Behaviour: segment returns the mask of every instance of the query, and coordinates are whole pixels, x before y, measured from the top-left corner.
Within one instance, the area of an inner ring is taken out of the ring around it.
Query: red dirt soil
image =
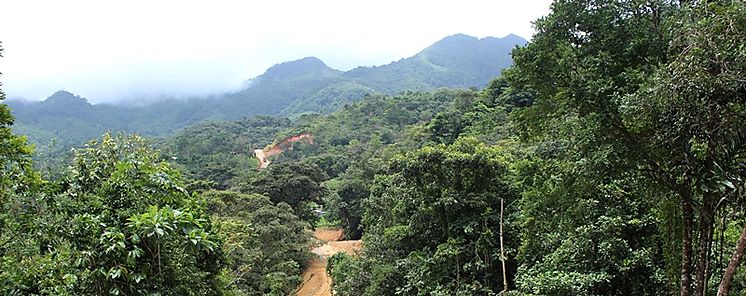
[[[272,146],[271,146],[270,150],[266,153],[268,157],[281,154],[283,152],[288,150],[292,150],[292,144],[300,141],[304,141],[312,145],[314,141],[313,135],[309,133],[302,133],[297,135],[289,137]]]
[[[302,133],[297,135],[289,137],[284,139],[278,143],[267,147],[263,149],[255,149],[254,152],[255,156],[259,161],[259,169],[263,169],[267,167],[271,162],[269,159],[269,157],[281,154],[283,152],[288,150],[292,150],[293,143],[303,141],[310,144],[314,144],[314,139],[312,134],[308,133]]]
[[[349,254],[357,254],[362,248],[362,241],[358,240],[352,241],[339,241],[343,236],[343,231],[340,229],[316,229],[314,235],[317,239],[328,242],[312,250],[318,257],[313,259],[306,270],[303,274],[303,283],[296,292],[296,296],[331,296],[331,280],[326,272],[327,258],[339,252],[345,252]]]
[[[316,239],[328,242],[337,241],[341,240],[343,237],[344,233],[342,229],[326,228],[317,228],[314,232],[314,236]]]

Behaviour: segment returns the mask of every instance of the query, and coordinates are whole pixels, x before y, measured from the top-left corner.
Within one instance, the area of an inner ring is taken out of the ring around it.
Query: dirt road
[[[266,168],[269,164],[270,162],[267,157],[263,149],[256,149],[254,150],[255,156],[259,162],[259,168],[262,169]]]
[[[358,240],[352,241],[339,241],[343,236],[342,230],[326,229],[318,229],[314,232],[314,236],[318,239],[327,242],[311,251],[318,256],[312,260],[303,275],[303,283],[295,294],[298,296],[331,296],[331,280],[326,273],[327,258],[339,252],[345,252],[351,254],[358,252],[362,247],[362,241]]]

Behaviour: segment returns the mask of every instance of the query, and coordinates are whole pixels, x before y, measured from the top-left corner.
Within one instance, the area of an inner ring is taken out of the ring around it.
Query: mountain
[[[109,105],[92,105],[85,99],[66,91],[57,91],[45,100],[40,102],[16,101],[8,101],[16,120],[13,129],[17,132],[28,136],[31,142],[37,144],[46,144],[49,140],[54,139],[67,143],[82,143],[92,138],[93,135],[102,134],[107,131],[128,130],[125,123],[127,118],[126,112],[120,112],[120,108]]]
[[[230,119],[240,118],[253,114],[277,114],[283,112],[287,107],[295,102],[307,99],[322,91],[326,87],[339,81],[343,72],[330,68],[316,57],[307,57],[299,60],[282,63],[269,68],[265,73],[253,79],[248,87],[240,91],[214,99],[214,104]]]
[[[336,76],[340,72],[330,68],[322,61],[314,57],[307,57],[296,61],[295,61],[278,64],[270,68],[262,75],[261,79],[274,80],[280,80],[298,77],[321,76],[328,76],[326,75]]]
[[[324,87],[321,91],[306,99],[297,100],[284,110],[283,114],[290,115],[311,111],[326,112],[334,110],[348,102],[356,100],[369,93],[382,93],[391,95],[404,91],[431,91],[440,87],[459,88],[483,88],[491,80],[498,76],[501,70],[511,66],[510,52],[513,48],[526,44],[526,40],[512,34],[502,38],[489,37],[480,39],[461,34],[446,37],[411,57],[377,67],[360,67],[342,73],[337,81]]]
[[[60,91],[39,102],[8,101],[16,117],[15,129],[29,136],[32,143],[43,145],[56,138],[63,145],[78,145],[85,140],[97,137],[105,131],[135,132],[153,136],[165,135],[189,125],[208,120],[238,119],[258,114],[271,115],[279,114],[291,117],[308,112],[330,112],[350,102],[359,100],[366,95],[375,93],[394,94],[404,91],[430,91],[441,87],[458,88],[482,88],[502,70],[511,64],[510,51],[514,48],[525,44],[526,40],[514,35],[498,38],[489,37],[481,39],[460,34],[444,38],[411,57],[377,67],[359,67],[346,72],[333,69],[317,58],[309,57],[274,65],[261,75],[250,80],[244,89],[232,93],[204,98],[195,98],[183,101],[167,100],[156,102],[146,106],[128,107],[103,104],[91,105],[85,99],[65,91]]]
[[[407,90],[430,90],[440,87],[463,88],[475,87],[480,88],[484,87],[490,80],[499,75],[499,71],[511,65],[510,51],[516,46],[522,46],[527,42],[514,34],[501,39],[490,37],[481,39],[461,34],[445,37],[412,57],[380,67],[360,67],[345,73],[346,77],[356,78],[366,81],[366,85],[391,93]]]

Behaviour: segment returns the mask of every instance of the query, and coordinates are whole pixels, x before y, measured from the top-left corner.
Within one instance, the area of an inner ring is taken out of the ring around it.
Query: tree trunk
[[[504,199],[501,199],[500,225],[500,243],[501,255],[502,267],[503,285],[503,289],[502,293],[503,295],[507,295],[508,289],[507,272],[505,262],[505,256],[503,244],[503,223],[504,203]]]
[[[727,214],[724,212],[722,216],[722,219],[720,231],[720,239],[718,244],[719,248],[718,255],[717,254],[718,262],[717,269],[720,270],[724,267],[723,264],[722,259],[724,251],[725,232],[726,226],[725,228]]]
[[[733,253],[720,283],[717,295],[720,296],[726,296],[728,295],[732,285],[734,276],[740,263],[741,258],[746,248],[746,226],[745,226],[739,238],[736,248],[735,252]]]
[[[682,247],[682,256],[681,279],[681,296],[691,296],[691,268],[692,246],[692,231],[693,209],[688,199],[682,199],[682,216],[683,220]]]
[[[703,204],[700,213],[699,239],[697,259],[697,264],[695,288],[695,296],[704,296],[706,291],[706,279],[708,271],[708,265],[709,258],[708,256],[711,239],[712,223],[712,199],[705,196],[703,200]]]
[[[456,259],[456,274],[457,290],[460,290],[460,262],[459,258],[460,254],[457,254]]]
[[[717,238],[713,239],[716,228],[716,223],[715,212],[713,212],[712,220],[710,222],[709,226],[708,241],[708,245],[706,258],[708,259],[705,266],[705,276],[704,280],[705,284],[705,288],[704,295],[708,294],[707,293],[707,286],[710,282],[711,277],[713,269],[711,265],[715,263],[714,260],[711,260],[714,250],[713,244],[716,239]]]

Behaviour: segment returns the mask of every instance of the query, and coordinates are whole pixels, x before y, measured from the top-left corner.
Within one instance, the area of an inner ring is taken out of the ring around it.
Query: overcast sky
[[[0,64],[2,87],[10,98],[43,99],[57,90],[64,89],[88,98],[92,102],[109,102],[122,99],[141,100],[162,96],[204,95],[239,88],[243,81],[261,74],[269,67],[277,63],[315,55],[333,68],[347,70],[357,66],[381,65],[412,55],[448,35],[459,33],[480,37],[502,37],[510,33],[529,39],[533,33],[532,21],[548,13],[551,0],[415,1],[396,0],[360,1],[348,0],[318,1],[154,1],[66,1],[2,0],[0,4],[0,38],[4,51]]]

